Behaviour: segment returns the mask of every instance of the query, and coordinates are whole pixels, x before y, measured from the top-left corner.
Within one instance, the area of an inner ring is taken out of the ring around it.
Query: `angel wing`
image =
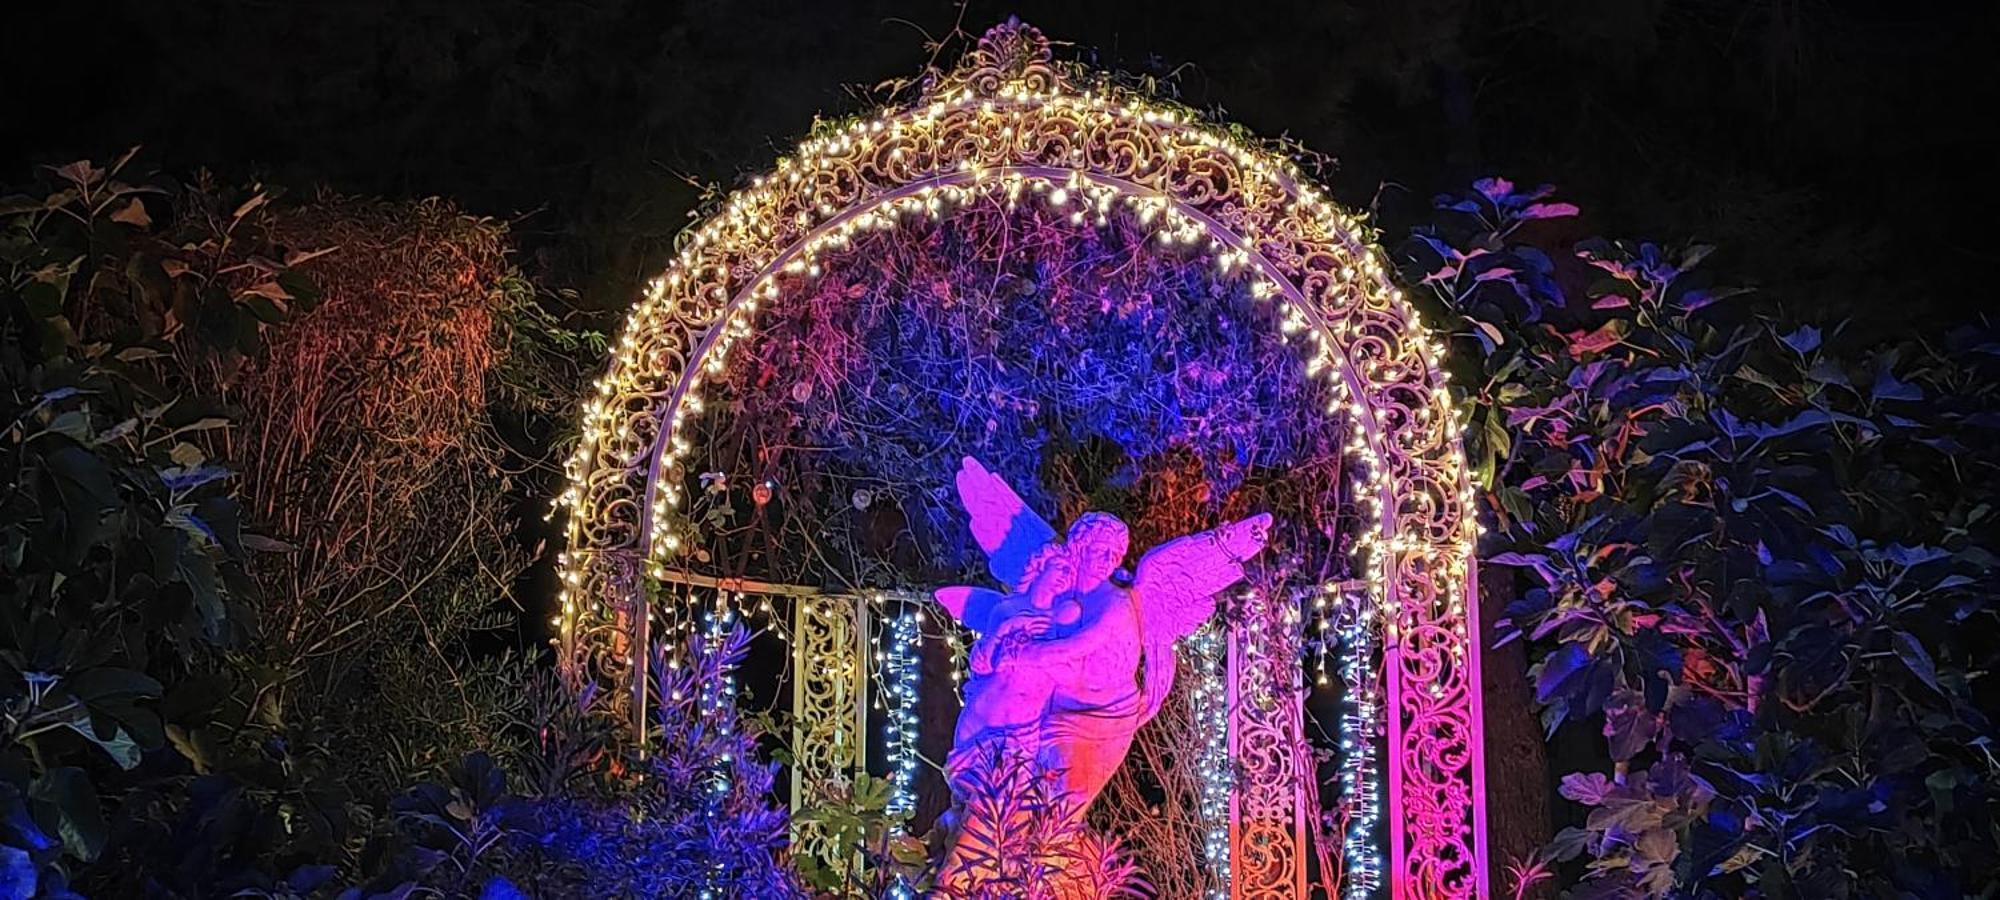
[[[1138,597],[1150,628],[1158,628],[1177,637],[1190,633],[1213,613],[1213,596],[1244,578],[1243,563],[1263,550],[1268,540],[1272,518],[1267,512],[1204,532],[1172,540],[1152,549],[1141,558],[1134,577],[1133,591]]]
[[[1003,479],[988,470],[976,458],[963,457],[956,481],[959,497],[969,516],[972,535],[989,559],[989,569],[996,580],[1011,590],[1021,590],[1028,563],[1035,553],[1054,542],[1057,537],[1055,530],[1031,510]]]
[[[935,590],[933,596],[948,612],[964,626],[981,635],[991,633],[997,624],[996,615],[1001,612],[1008,595],[985,588],[966,586],[952,586]]]

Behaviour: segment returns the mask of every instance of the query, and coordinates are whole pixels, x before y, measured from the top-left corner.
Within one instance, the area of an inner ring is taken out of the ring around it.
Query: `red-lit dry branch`
[[[230,394],[246,415],[230,454],[242,468],[256,519],[290,549],[260,556],[255,572],[264,592],[263,625],[267,651],[292,681],[278,696],[302,703],[349,674],[369,647],[414,647],[455,671],[443,638],[486,616],[522,563],[508,529],[502,447],[488,420],[488,385],[509,344],[502,315],[512,274],[502,228],[437,201],[393,203],[324,196],[272,216],[271,235],[284,245],[330,250],[301,267],[322,293],[319,304],[276,331],[263,356],[245,368]]]

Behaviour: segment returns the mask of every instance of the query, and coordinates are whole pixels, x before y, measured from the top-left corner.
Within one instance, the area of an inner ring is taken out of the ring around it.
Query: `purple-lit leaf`
[[[1569,351],[1574,356],[1580,356],[1591,353],[1601,352],[1617,345],[1630,328],[1629,322],[1622,319],[1615,319],[1590,332],[1576,332],[1568,335]]]
[[[1562,777],[1559,788],[1559,794],[1565,798],[1589,806],[1600,806],[1614,787],[1613,783],[1602,773],[1584,773],[1580,772],[1567,774]]]
[[[1636,691],[1622,689],[1614,692],[1605,705],[1605,722],[1603,729],[1612,758],[1617,761],[1629,761],[1651,745],[1658,724],[1657,717],[1647,709],[1643,697]]]
[[[1575,644],[1565,644],[1541,663],[1536,679],[1537,700],[1546,703],[1560,694],[1579,673],[1591,665],[1592,661],[1588,653],[1582,646]]]
[[[1939,682],[1935,665],[1930,655],[1915,636],[1906,631],[1897,631],[1891,637],[1891,643],[1897,655],[1916,676],[1934,691],[1943,692]]]
[[[1923,392],[1918,386],[1898,379],[1886,369],[1879,372],[1871,389],[1871,395],[1875,401],[1890,400],[1902,400],[1911,401],[1923,399]]]
[[[1803,499],[1792,493],[1774,487],[1768,489],[1772,494],[1779,497],[1795,507],[1809,514],[1813,513],[1812,507]]]
[[[1691,312],[1705,308],[1728,298],[1750,292],[1748,288],[1725,288],[1723,289],[1701,289],[1689,290],[1680,297],[1679,304],[1682,309]]]
[[[1787,334],[1781,336],[1781,341],[1802,356],[1809,353],[1821,345],[1822,338],[1820,330],[1815,327],[1807,325]]]
[[[1892,543],[1882,555],[1889,561],[1904,567],[1914,567],[1950,556],[1950,552],[1940,547],[1925,545],[1909,546]]]
[[[1550,219],[1575,216],[1580,212],[1579,208],[1572,204],[1564,202],[1555,203],[1538,203],[1529,205],[1518,214],[1520,218],[1530,220]]]
[[[1473,185],[1474,189],[1497,206],[1507,197],[1513,193],[1514,185],[1510,180],[1496,176],[1476,180]]]
[[[1490,354],[1495,347],[1505,344],[1505,335],[1499,328],[1491,324],[1480,320],[1467,317],[1467,321],[1476,326],[1477,332],[1482,338],[1486,351]]]

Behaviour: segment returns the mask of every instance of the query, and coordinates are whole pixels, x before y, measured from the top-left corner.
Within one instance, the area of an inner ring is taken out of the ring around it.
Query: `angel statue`
[[[936,599],[978,637],[969,653],[965,701],[946,768],[957,806],[968,802],[972,768],[1004,756],[1028,760],[1055,780],[1065,807],[1079,816],[1113,776],[1139,728],[1156,714],[1171,687],[1175,671],[1174,641],[1191,634],[1214,613],[1215,595],[1245,577],[1243,564],[1266,547],[1272,518],[1262,514],[1164,543],[1144,554],[1131,575],[1120,568],[1128,550],[1128,528],[1115,516],[1094,511],[1077,519],[1063,541],[1002,479],[968,456],[956,476],[957,491],[970,518],[971,530],[1002,590],[965,586],[938,589]]]

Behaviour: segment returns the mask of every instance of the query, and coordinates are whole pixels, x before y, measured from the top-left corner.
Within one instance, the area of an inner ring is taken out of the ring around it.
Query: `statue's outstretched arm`
[[[1148,627],[1161,629],[1176,638],[1189,634],[1212,614],[1214,596],[1244,578],[1244,563],[1262,551],[1268,541],[1272,518],[1269,514],[1260,514],[1225,526],[1170,541],[1151,550],[1139,562],[1133,585]]]

